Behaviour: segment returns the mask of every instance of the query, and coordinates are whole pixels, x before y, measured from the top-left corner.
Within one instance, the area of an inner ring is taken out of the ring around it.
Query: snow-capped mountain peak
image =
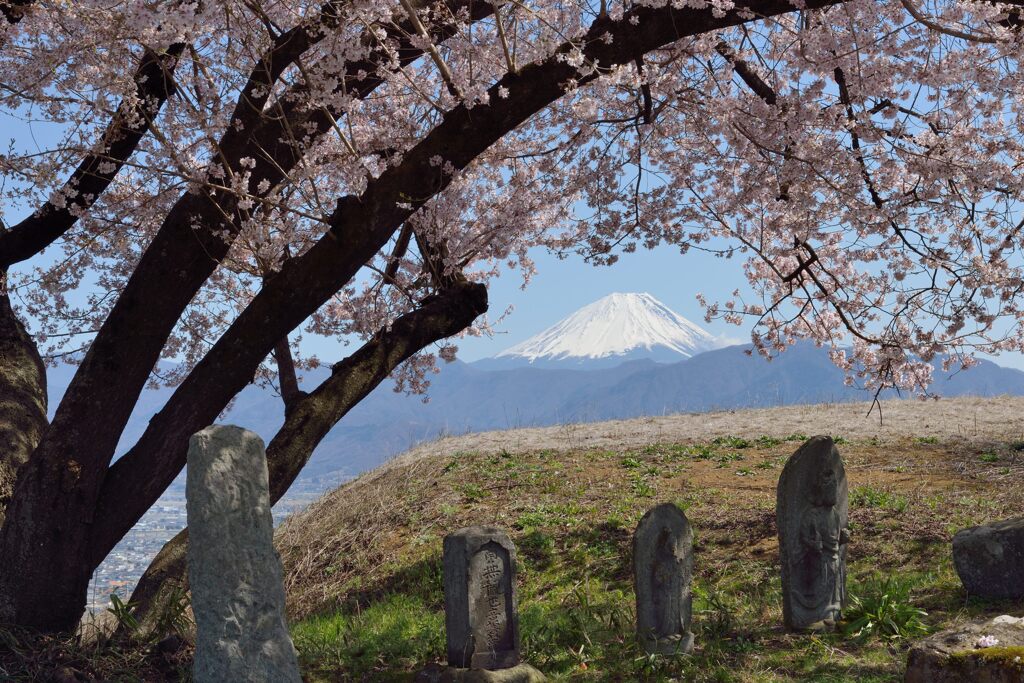
[[[613,293],[585,306],[553,326],[530,338],[497,354],[495,360],[517,360],[529,362],[577,362],[581,364],[596,361],[622,361],[637,358],[647,358],[660,361],[678,361],[722,345],[712,335],[673,311],[648,293]]]

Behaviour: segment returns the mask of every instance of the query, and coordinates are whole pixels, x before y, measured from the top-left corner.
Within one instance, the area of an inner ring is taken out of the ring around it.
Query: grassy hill
[[[1022,399],[959,399],[937,402],[883,402],[882,425],[863,403],[693,415],[472,435],[428,444],[340,488],[284,524],[275,538],[284,561],[293,633],[309,681],[404,680],[427,663],[444,659],[444,626],[440,563],[441,539],[452,530],[472,524],[494,524],[508,529],[519,551],[521,629],[525,659],[557,681],[902,681],[906,639],[794,636],[783,632],[774,508],[775,485],[784,462],[804,438],[820,432],[833,435],[844,458],[850,485],[852,543],[849,548],[849,592],[870,604],[887,588],[879,579],[895,577],[895,588],[909,592],[904,602],[926,611],[927,628],[939,629],[983,612],[1022,614],[1024,605],[987,604],[967,599],[952,568],[949,542],[955,530],[983,521],[1024,514],[1024,428]],[[644,511],[667,500],[683,507],[695,530],[694,628],[697,646],[692,657],[647,657],[634,644],[630,538]]]

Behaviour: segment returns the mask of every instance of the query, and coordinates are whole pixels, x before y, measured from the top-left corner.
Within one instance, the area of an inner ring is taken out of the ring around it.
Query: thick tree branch
[[[412,232],[412,224],[406,223],[403,227],[396,241],[395,246],[390,256],[382,278],[387,282],[392,282],[397,274],[401,263],[401,260],[405,255],[411,240]]]
[[[296,401],[306,394],[299,387],[294,361],[287,334],[274,346],[272,354],[277,366],[279,386],[286,416],[291,412]],[[288,260],[291,256],[287,243],[284,248],[283,260]],[[272,270],[263,273],[264,280],[277,272]]]
[[[0,0],[0,13],[2,13],[7,23],[12,25],[20,22],[24,16],[28,7],[34,3],[34,0]]]
[[[50,579],[34,584],[20,578],[18,592],[7,590],[3,584],[19,574],[33,577],[32,567],[58,562],[64,557],[91,557],[89,539],[107,468],[119,438],[142,389],[180,315],[226,255],[242,218],[234,192],[187,193],[173,206],[97,334],[57,410],[52,424],[20,474],[0,537],[0,551],[21,569],[0,576],[0,595],[12,596],[13,604],[0,604],[0,620],[31,624],[43,630],[68,630],[79,617],[46,609],[53,601],[84,605],[88,577],[67,572],[59,585]],[[264,151],[250,177],[250,187],[258,187],[265,178],[273,189],[302,156],[287,132],[299,122],[311,136],[332,130],[333,116],[323,109],[313,110],[306,120],[287,120],[298,111],[295,102],[280,108],[286,116],[261,117],[258,125],[229,129],[219,147],[222,164],[251,155],[253,148]],[[384,81],[376,72],[392,58],[383,49],[370,58],[347,64],[340,80],[351,96],[364,98]],[[167,482],[153,480],[140,490],[117,493],[129,515],[146,510]],[[408,42],[405,25],[395,29],[399,66],[407,65],[424,54]],[[450,0],[449,9],[468,8],[471,20],[491,15],[493,6],[471,0]],[[197,412],[208,425],[217,415],[206,416],[205,409],[223,397],[218,391]],[[355,251],[360,267],[377,249]],[[263,354],[264,359],[279,339],[296,327],[298,321],[279,334]],[[455,33],[455,24],[438,27],[438,38]],[[54,541],[42,545],[33,540],[42,533]],[[173,459],[168,467],[180,470],[181,464]],[[235,217],[226,226],[224,216]]]
[[[287,336],[285,336],[274,346],[273,355],[277,366],[281,395],[285,408],[286,415],[290,413],[295,403],[303,394],[299,387],[294,363]]]
[[[165,101],[174,94],[173,72],[186,45],[177,42],[160,54],[146,48],[134,76],[135,94],[121,103],[97,146],[96,150],[85,157],[60,190],[65,200],[56,205],[51,199],[30,216],[6,231],[0,232],[0,269],[6,269],[12,265],[36,255],[60,237],[77,222],[79,216],[101,196],[146,134]]]
[[[774,89],[769,86],[746,61],[738,57],[733,49],[722,40],[716,46],[716,51],[725,58],[733,65],[733,69],[750,89],[755,94],[769,105],[773,106],[777,104],[777,95]]]
[[[419,308],[398,318],[389,328],[384,328],[352,355],[333,366],[331,376],[310,393],[297,400],[281,428],[267,446],[271,504],[276,503],[290,487],[320,442],[351,408],[355,406],[385,379],[399,364],[424,347],[460,332],[487,310],[487,289],[481,284],[461,282],[424,301]],[[173,588],[187,585],[186,566],[187,528],[164,546],[142,576],[131,597],[145,623],[152,623],[163,607]]]
[[[77,487],[86,498],[94,495],[98,484],[132,409],[166,341],[185,308],[226,255],[243,217],[237,211],[238,197],[225,191],[208,194],[186,193],[174,204],[98,333],[55,413],[52,430],[45,436],[36,456],[59,464],[72,452],[86,476]],[[256,95],[241,100],[235,113],[243,125],[230,127],[218,146],[221,164],[237,168],[239,160],[260,148],[269,158],[258,158],[249,185],[257,188],[265,179],[273,190],[302,156],[289,140],[288,127],[300,125],[314,135],[320,135],[331,129],[330,113],[314,109],[309,122],[288,122],[285,117],[264,117]],[[381,84],[377,61],[390,58],[383,53],[345,65],[344,87],[355,97],[366,97]],[[257,66],[246,93],[280,74],[299,46],[307,45],[312,38],[286,39],[284,34],[277,47],[285,53],[265,58],[266,68]],[[405,42],[399,50],[400,64],[404,66],[424,54]],[[235,217],[229,225],[222,224],[224,215]],[[92,389],[96,386],[107,387],[99,396]],[[480,16],[493,10],[490,5],[484,5]],[[453,0],[457,7],[472,0]],[[98,414],[105,416],[101,422],[93,418]],[[313,122],[315,131],[305,125]]]

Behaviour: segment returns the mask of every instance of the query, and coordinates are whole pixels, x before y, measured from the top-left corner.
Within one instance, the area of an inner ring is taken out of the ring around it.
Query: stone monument
[[[250,683],[301,683],[296,653],[287,628],[281,562],[273,546],[273,530],[264,443],[256,434],[235,426],[211,426],[191,436],[188,449],[186,490],[189,533],[188,568],[197,633],[193,672],[196,683],[243,681]]]
[[[653,508],[644,515],[637,527],[633,537],[633,553],[638,639],[648,653],[669,654],[689,654],[693,647],[693,635],[690,629],[692,609],[691,584],[693,569],[692,541],[693,533],[685,515],[675,504],[667,503]]]
[[[780,477],[777,489],[777,523],[779,538],[784,622],[787,629],[795,631],[825,631],[834,629],[845,600],[846,546],[849,540],[848,521],[848,486],[842,460],[831,438],[827,436],[815,436],[806,442],[789,458]]]
[[[443,543],[443,578],[448,667],[432,665],[419,673],[415,680],[441,683],[458,682],[531,683],[545,680],[541,673],[521,662],[516,580],[516,554],[514,546],[506,533],[499,528],[475,526],[459,530],[445,537]]]

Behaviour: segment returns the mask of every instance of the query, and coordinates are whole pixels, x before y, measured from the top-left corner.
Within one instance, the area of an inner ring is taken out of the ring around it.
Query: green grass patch
[[[911,599],[911,582],[892,575],[883,580],[875,577],[851,588],[845,616],[848,621],[844,627],[845,632],[855,639],[862,641],[874,638],[890,641],[905,640],[924,635],[929,631],[926,622],[927,612],[915,605]]]
[[[490,495],[478,484],[470,482],[456,486],[456,489],[462,496],[465,502],[470,503],[479,502]]]
[[[902,513],[907,509],[909,502],[907,497],[890,491],[869,486],[858,486],[849,492],[849,503],[851,507],[856,506],[881,509]]]
[[[291,630],[303,669],[316,681],[336,680],[335,672],[342,671],[348,680],[359,680],[380,671],[383,666],[395,669],[411,669],[443,656],[444,648],[444,613],[422,598],[399,593],[394,593],[356,613],[340,612],[311,618],[293,625]]]
[[[731,436],[723,436],[714,438],[711,443],[713,446],[722,448],[743,449],[751,447],[755,443],[745,438],[729,435]]]

